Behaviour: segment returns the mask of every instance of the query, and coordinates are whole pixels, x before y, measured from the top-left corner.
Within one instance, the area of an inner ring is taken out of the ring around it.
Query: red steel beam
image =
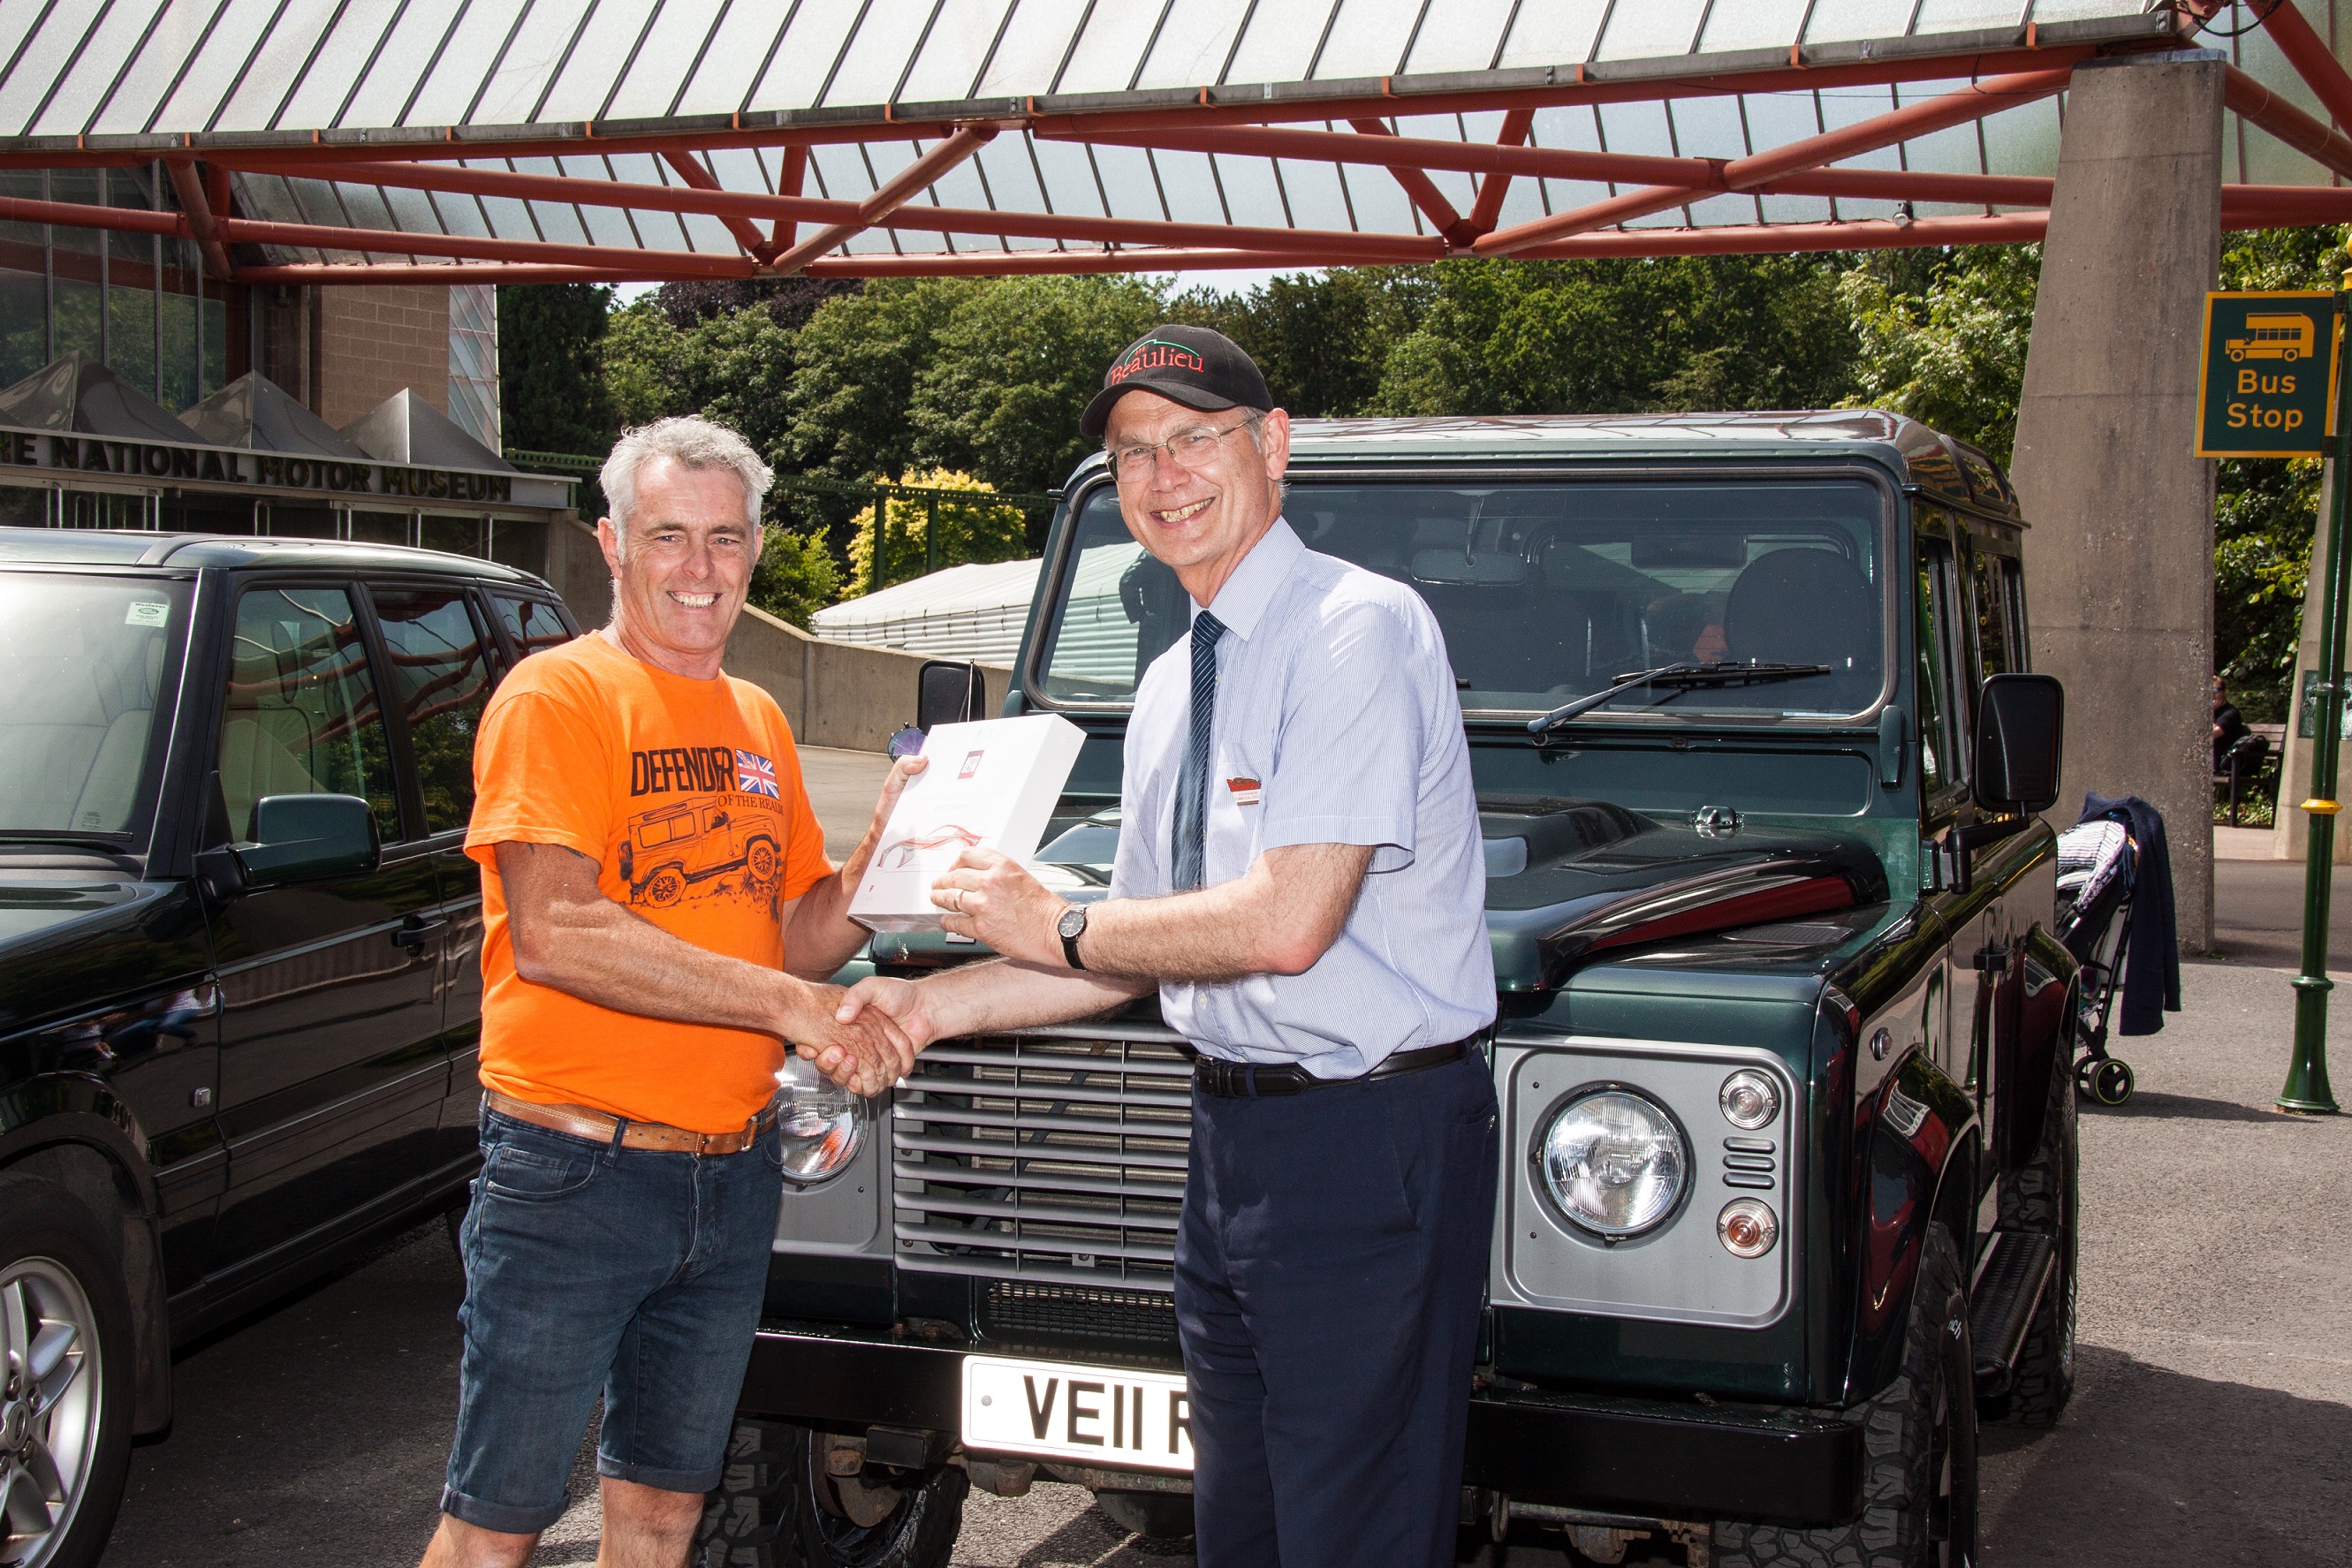
[[[1468,225],[1421,166],[1402,162],[1390,162],[1387,169],[1419,212],[1429,221],[1434,230],[1453,245],[1465,245],[1475,236]],[[1359,119],[1350,121],[1359,135],[1373,139],[1397,139],[1397,132],[1382,120]]]
[[[213,208],[203,183],[192,161],[170,160],[165,166],[183,209],[186,214],[207,270],[224,278],[234,279],[236,273],[225,244],[215,223]]]
[[[709,256],[702,253],[645,249],[633,253],[614,247],[366,229],[230,218],[218,221],[223,236],[230,241],[387,254],[604,267],[614,267],[616,256],[643,257],[634,263],[652,274],[711,277],[752,277],[758,267],[750,257]]]
[[[664,161],[692,188],[705,192],[724,189],[698,155],[680,150],[673,150],[663,153]],[[720,215],[720,221],[745,252],[763,263],[772,253],[767,249],[767,243],[750,221],[739,216]]]
[[[1623,223],[1679,205],[1719,191],[1745,191],[1776,179],[1916,136],[1925,135],[2063,91],[2071,78],[2071,68],[1989,78],[1953,92],[1830,131],[1720,164],[1713,179],[1652,186],[1481,236],[1472,247],[1480,255],[1516,255],[1549,240]]]
[[[700,274],[677,279],[635,268],[548,266],[490,263],[468,265],[397,264],[296,264],[268,265],[244,268],[238,281],[261,285],[521,284],[614,283],[700,280]]]
[[[785,149],[778,193],[784,197],[796,198],[803,196],[810,149],[801,144]],[[797,239],[798,222],[779,213],[772,222],[769,239],[770,256],[789,248]]]
[[[855,218],[828,225],[774,256],[772,265],[781,274],[796,271],[898,210],[950,169],[972,156],[997,134],[993,126],[965,126],[914,162],[859,204]]]
[[[1507,172],[1492,171],[1480,178],[1476,199],[1468,222],[1474,236],[1494,231],[1513,176]],[[1497,147],[1515,148],[1524,145],[1532,131],[1533,110],[1517,108],[1507,112],[1496,143]]]
[[[2291,0],[2279,0],[2262,21],[2273,40],[2300,77],[2312,88],[2338,127],[2352,127],[2352,80],[2326,43],[2315,34]]]
[[[855,224],[862,208],[855,203],[760,193],[715,191],[440,165],[390,163],[340,166],[333,177],[352,183],[641,210],[831,224]],[[1440,253],[1435,242],[1411,235],[1381,235],[1022,213],[908,204],[881,217],[875,225],[946,233],[1091,242],[1224,246],[1244,244],[1276,249],[1311,249],[1352,240],[1389,248],[1380,260],[1426,260]],[[249,172],[304,177],[297,166],[273,158],[237,160],[237,166]]]
[[[27,198],[0,197],[0,217],[17,221],[186,237],[192,234],[184,214],[53,202]]]
[[[2273,93],[2238,68],[2225,67],[2224,96],[2227,108],[2339,175],[2352,179],[2352,141]]]

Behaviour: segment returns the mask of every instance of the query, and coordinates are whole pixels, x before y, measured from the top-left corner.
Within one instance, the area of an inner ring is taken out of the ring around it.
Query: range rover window
[[[570,641],[577,632],[563,621],[556,606],[539,600],[495,593],[491,600],[513,643],[519,658]]]
[[[220,738],[219,769],[231,830],[245,835],[254,802],[267,794],[345,793],[368,800],[385,842],[403,838],[387,731],[350,595],[339,588],[248,589],[238,603]]]
[[[378,587],[370,588],[391,669],[394,686],[404,716],[421,791],[427,835],[466,827],[473,799],[472,760],[475,737],[490,684],[483,638],[460,588]]]
[[[1541,713],[1633,673],[1671,664],[1730,662],[1820,667],[1816,672],[1759,684],[1664,686],[1613,703],[1601,716],[1737,712],[1798,716],[1849,716],[1872,706],[1883,689],[1887,592],[1882,559],[1889,501],[1882,487],[1862,478],[1737,477],[1462,485],[1293,483],[1284,512],[1306,544],[1412,585],[1438,616],[1466,711]],[[1041,666],[1040,694],[1052,704],[1128,703],[1143,668],[1183,632],[1189,601],[1171,570],[1147,557],[1128,533],[1108,485],[1083,497]]]
[[[0,572],[0,838],[121,834],[131,831],[139,801],[149,797],[151,764],[160,765],[157,713],[178,664],[175,651],[184,634],[187,583],[167,580],[42,572]]]

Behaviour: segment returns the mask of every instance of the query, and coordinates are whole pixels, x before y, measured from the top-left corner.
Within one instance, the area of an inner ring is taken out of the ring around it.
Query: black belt
[[[1361,1083],[1445,1066],[1463,1058],[1473,1046],[1483,1042],[1488,1031],[1485,1030],[1449,1044],[1393,1052],[1370,1071],[1351,1078],[1320,1079],[1296,1063],[1258,1064],[1197,1056],[1193,1065],[1194,1087],[1212,1096],[1230,1098],[1292,1096],[1314,1089]]]

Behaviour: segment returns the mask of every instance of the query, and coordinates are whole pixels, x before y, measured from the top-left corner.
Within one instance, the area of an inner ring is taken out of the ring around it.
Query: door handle
[[[400,927],[389,934],[393,943],[408,950],[413,956],[420,954],[426,939],[444,930],[448,923],[445,917],[411,915],[404,919]]]

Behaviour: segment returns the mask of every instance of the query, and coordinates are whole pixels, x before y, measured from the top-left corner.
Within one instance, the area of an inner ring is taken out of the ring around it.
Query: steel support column
[[[2167,820],[2181,946],[2194,953],[2211,947],[2210,714],[2213,567],[2213,464],[2195,456],[2202,296],[2218,276],[2224,57],[2210,50],[2171,55],[2078,68],[2070,92],[2021,403],[2012,476],[2024,506],[2035,668],[2058,676],[2069,689],[2064,792],[2053,816],[2071,823],[2084,792],[2143,797]]]

